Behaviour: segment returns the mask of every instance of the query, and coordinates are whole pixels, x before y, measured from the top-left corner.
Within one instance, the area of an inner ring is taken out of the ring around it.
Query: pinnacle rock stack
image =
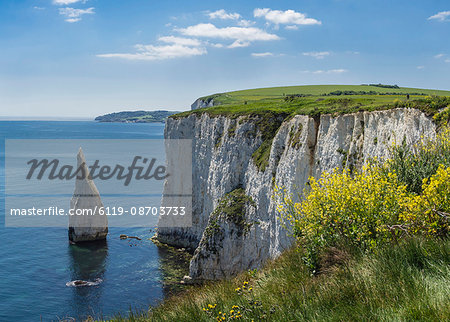
[[[77,175],[74,193],[70,203],[70,208],[73,209],[73,213],[84,211],[91,211],[92,215],[73,215],[69,216],[69,240],[73,242],[83,242],[101,240],[105,240],[108,233],[108,220],[106,215],[101,215],[100,210],[103,206],[99,193],[92,179],[90,179],[89,172],[82,149],[80,148],[77,155],[77,169],[83,169],[83,175]]]

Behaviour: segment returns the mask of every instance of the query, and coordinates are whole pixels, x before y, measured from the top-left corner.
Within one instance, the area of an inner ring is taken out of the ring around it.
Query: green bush
[[[422,192],[423,179],[429,179],[437,170],[439,166],[450,167],[450,127],[443,127],[435,139],[421,139],[417,144],[410,146],[404,141],[399,145],[391,147],[389,159],[386,162],[387,166],[383,168],[385,172],[396,172],[398,180],[406,185],[408,191],[418,194]]]
[[[404,101],[396,99],[394,102],[394,108],[412,108],[421,110],[428,113],[430,115],[434,115],[438,113],[446,108],[450,105],[450,97],[446,96],[425,96],[425,97],[412,100]]]

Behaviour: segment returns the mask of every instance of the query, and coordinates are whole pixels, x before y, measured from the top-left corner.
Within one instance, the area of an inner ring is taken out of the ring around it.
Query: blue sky
[[[411,87],[450,89],[450,4],[448,0],[436,1],[335,0],[275,1],[229,1],[71,0],[16,0],[0,2],[0,116],[31,116],[90,117],[119,110],[153,109],[186,110],[197,97],[217,92],[249,88],[289,85],[318,84],[356,84],[378,82]]]

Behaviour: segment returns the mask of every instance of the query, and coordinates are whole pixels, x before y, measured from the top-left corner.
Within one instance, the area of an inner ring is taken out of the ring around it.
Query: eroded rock
[[[69,240],[76,243],[81,242],[93,241],[106,239],[108,232],[108,220],[106,215],[100,213],[103,206],[99,193],[93,181],[89,176],[89,172],[84,155],[81,148],[80,148],[77,155],[77,169],[81,167],[83,170],[83,175],[78,175],[75,184],[75,190],[70,205],[74,215],[69,215]]]

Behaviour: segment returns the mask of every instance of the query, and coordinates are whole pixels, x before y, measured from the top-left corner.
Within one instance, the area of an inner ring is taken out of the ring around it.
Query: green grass
[[[426,102],[425,95],[438,96],[450,96],[450,91],[432,90],[409,88],[402,88],[394,89],[371,86],[339,85],[317,85],[311,86],[282,87],[248,90],[213,95],[217,106],[179,113],[171,116],[173,118],[179,118],[194,114],[198,115],[206,113],[212,116],[227,116],[235,118],[244,115],[260,115],[266,113],[287,114],[291,115],[300,114],[307,115],[330,114],[344,114],[362,111],[370,111],[388,109],[399,107],[406,107],[402,105],[418,103],[413,106],[432,114],[436,113],[438,109],[430,109]],[[336,90],[373,91],[381,94],[371,95],[345,95],[331,96],[327,94]],[[291,95],[305,94],[313,96],[288,98],[282,94]],[[415,93],[421,95],[411,95],[407,101],[406,93]],[[398,93],[396,94],[385,94],[387,93]]]
[[[450,240],[429,240],[411,239],[401,244],[380,249],[375,253],[366,254],[335,249],[330,250],[321,257],[321,273],[312,277],[310,272],[302,263],[303,254],[295,249],[290,250],[259,272],[248,272],[230,280],[220,281],[201,286],[196,286],[177,296],[170,298],[159,306],[143,313],[135,312],[127,317],[116,316],[115,321],[214,321],[219,312],[226,312],[228,317],[233,305],[237,305],[236,311],[241,311],[243,321],[334,321],[447,321],[450,313]],[[218,304],[210,313],[202,311],[209,304]],[[245,280],[249,283],[246,290],[241,290]],[[236,291],[236,287],[241,287],[240,292]]]
[[[404,87],[396,88],[384,88],[375,86],[361,85],[307,85],[303,86],[296,86],[278,87],[250,89],[210,95],[202,98],[214,97],[214,101],[223,104],[241,104],[245,102],[266,100],[271,99],[282,98],[286,95],[299,95],[297,94],[320,96],[335,91],[365,91],[367,92],[374,91],[378,93],[404,93],[405,95],[408,93],[419,93],[427,95],[446,96],[450,96],[450,91],[429,89],[409,88]]]
[[[203,108],[172,115],[171,118],[181,118],[193,114],[200,115],[205,113],[213,117],[218,116],[227,116],[232,118],[236,118],[240,116],[261,116],[268,113],[288,116],[300,114],[305,115],[336,114],[346,114],[361,111],[373,111],[377,110],[390,109],[395,107],[395,102],[402,101],[406,102],[406,97],[397,95],[353,95],[349,96],[337,96],[304,97],[296,98],[290,102],[280,98],[276,99],[267,99],[254,101],[250,101],[246,104],[225,104],[207,108]],[[423,96],[411,96],[409,101],[419,100],[423,99]]]

